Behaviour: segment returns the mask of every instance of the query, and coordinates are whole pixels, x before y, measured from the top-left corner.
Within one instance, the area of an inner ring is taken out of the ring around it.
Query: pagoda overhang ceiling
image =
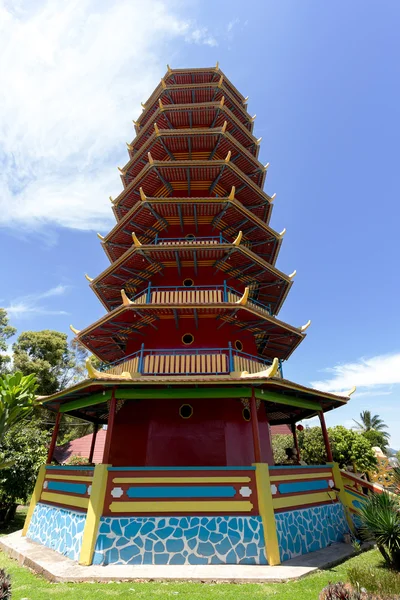
[[[177,269],[179,274],[183,267],[191,267],[195,275],[202,268],[214,269],[222,271],[228,284],[235,280],[240,282],[245,286],[257,287],[258,294],[257,298],[261,303],[270,304],[273,315],[278,313],[292,284],[292,279],[262,259],[256,254],[244,246],[231,243],[207,242],[201,244],[192,242],[169,245],[149,245],[133,246],[96,278],[91,281],[91,287],[108,311],[120,305],[120,290],[123,286],[128,294],[132,295],[143,289],[156,273],[164,274],[169,269]]]
[[[149,162],[149,151],[152,158],[158,161],[202,160],[225,160],[230,154],[230,161],[234,164],[258,186],[262,187],[264,183],[266,170],[264,166],[229,133],[225,127],[210,129],[186,129],[174,130],[157,128],[137,152],[133,153],[129,146],[130,160],[122,169],[125,186],[129,184]]]
[[[217,321],[217,330],[227,326],[254,334],[260,356],[276,357],[285,361],[304,338],[305,334],[298,328],[293,327],[273,317],[253,306],[239,305],[233,302],[203,303],[175,303],[160,304],[132,304],[128,306],[122,305],[109,313],[89,327],[79,332],[78,339],[82,344],[103,361],[110,362],[123,358],[126,354],[126,340],[136,340],[139,344],[146,340],[146,331],[150,328],[157,328],[162,321],[169,320],[174,321],[177,328],[186,323],[188,318],[193,320],[195,328],[199,328],[203,319]]]
[[[234,198],[177,198],[170,197],[166,198],[148,198],[144,201],[137,202],[131,209],[102,240],[102,245],[111,262],[121,257],[132,245],[132,233],[135,233],[143,244],[152,244],[156,237],[162,238],[168,236],[168,228],[173,225],[178,225],[183,233],[187,227],[192,227],[194,235],[198,234],[199,228],[210,224],[215,231],[215,235],[222,234],[227,240],[232,241],[236,238],[239,229],[243,232],[242,244],[252,249],[266,261],[274,265],[282,242],[282,235],[272,229]]]
[[[215,161],[205,160],[202,161],[153,161],[143,168],[140,173],[113,202],[113,210],[118,220],[122,219],[126,214],[136,203],[141,201],[141,187],[145,196],[159,197],[180,196],[204,196],[227,197],[234,191],[235,198],[268,224],[272,206],[272,198],[263,191],[237,167],[233,163],[222,160]]]

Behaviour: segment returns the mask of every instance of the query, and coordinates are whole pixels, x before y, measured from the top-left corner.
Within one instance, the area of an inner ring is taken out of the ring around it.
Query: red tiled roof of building
[[[61,446],[56,447],[54,453],[54,459],[61,464],[65,464],[73,456],[81,456],[89,459],[90,448],[92,442],[93,434],[91,434],[75,439],[68,443]],[[102,462],[104,448],[106,435],[106,430],[100,429],[97,434],[93,458],[93,462],[97,464]]]
[[[291,430],[289,426],[290,425],[284,424],[282,425],[275,425],[271,426],[271,431],[272,435],[291,435]]]

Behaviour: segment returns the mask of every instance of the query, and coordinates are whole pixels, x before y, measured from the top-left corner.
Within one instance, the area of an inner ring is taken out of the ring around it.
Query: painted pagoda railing
[[[244,294],[228,286],[225,281],[223,285],[183,286],[152,286],[150,282],[147,289],[130,298],[135,304],[191,304],[199,303],[203,304],[208,303],[233,303],[238,301]],[[251,298],[247,300],[246,305],[269,315],[272,313],[270,304],[263,304]]]
[[[271,359],[266,359],[235,350],[230,346],[226,348],[174,349],[147,349],[143,344],[140,350],[119,360],[109,364],[103,363],[100,368],[101,371],[119,375],[126,371],[132,374],[138,373],[144,375],[175,375],[228,374],[235,371],[254,373],[261,371],[272,364]],[[282,377],[282,366],[280,365],[277,377]]]

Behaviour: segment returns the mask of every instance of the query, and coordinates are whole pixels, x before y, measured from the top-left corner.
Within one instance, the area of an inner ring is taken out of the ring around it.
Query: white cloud
[[[31,317],[35,315],[67,315],[68,313],[63,310],[55,310],[47,308],[41,301],[48,298],[62,296],[68,290],[68,286],[62,285],[60,285],[40,293],[32,294],[11,300],[9,306],[6,306],[5,309],[10,317],[17,318]]]
[[[120,0],[116,2],[102,3],[91,0],[52,1],[10,6],[0,0],[0,227],[37,228],[49,222],[64,227],[95,230],[109,228],[112,218],[108,196],[116,196],[122,188],[116,167],[127,161],[125,142],[133,140],[134,132],[131,120],[141,112],[140,102],[145,100],[166,70],[165,62],[173,62],[177,42],[215,46],[218,42],[207,29],[180,15],[174,2],[151,0]]]
[[[357,362],[338,365],[332,368],[326,369],[327,377],[321,380],[311,382],[312,386],[323,391],[332,391],[336,393],[347,391],[356,385],[360,392],[358,396],[365,395],[389,395],[391,391],[388,386],[400,384],[400,353],[392,353],[394,354],[380,355],[370,358],[360,358]],[[378,386],[384,386],[383,390]]]

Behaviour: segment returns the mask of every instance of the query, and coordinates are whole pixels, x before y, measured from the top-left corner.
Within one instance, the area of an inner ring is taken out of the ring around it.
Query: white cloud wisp
[[[55,310],[47,308],[41,301],[50,298],[64,295],[68,291],[68,286],[58,284],[60,285],[40,293],[32,294],[11,300],[9,306],[5,307],[8,315],[16,319],[22,319],[25,317],[31,317],[35,315],[67,315],[68,313],[63,310]]]

